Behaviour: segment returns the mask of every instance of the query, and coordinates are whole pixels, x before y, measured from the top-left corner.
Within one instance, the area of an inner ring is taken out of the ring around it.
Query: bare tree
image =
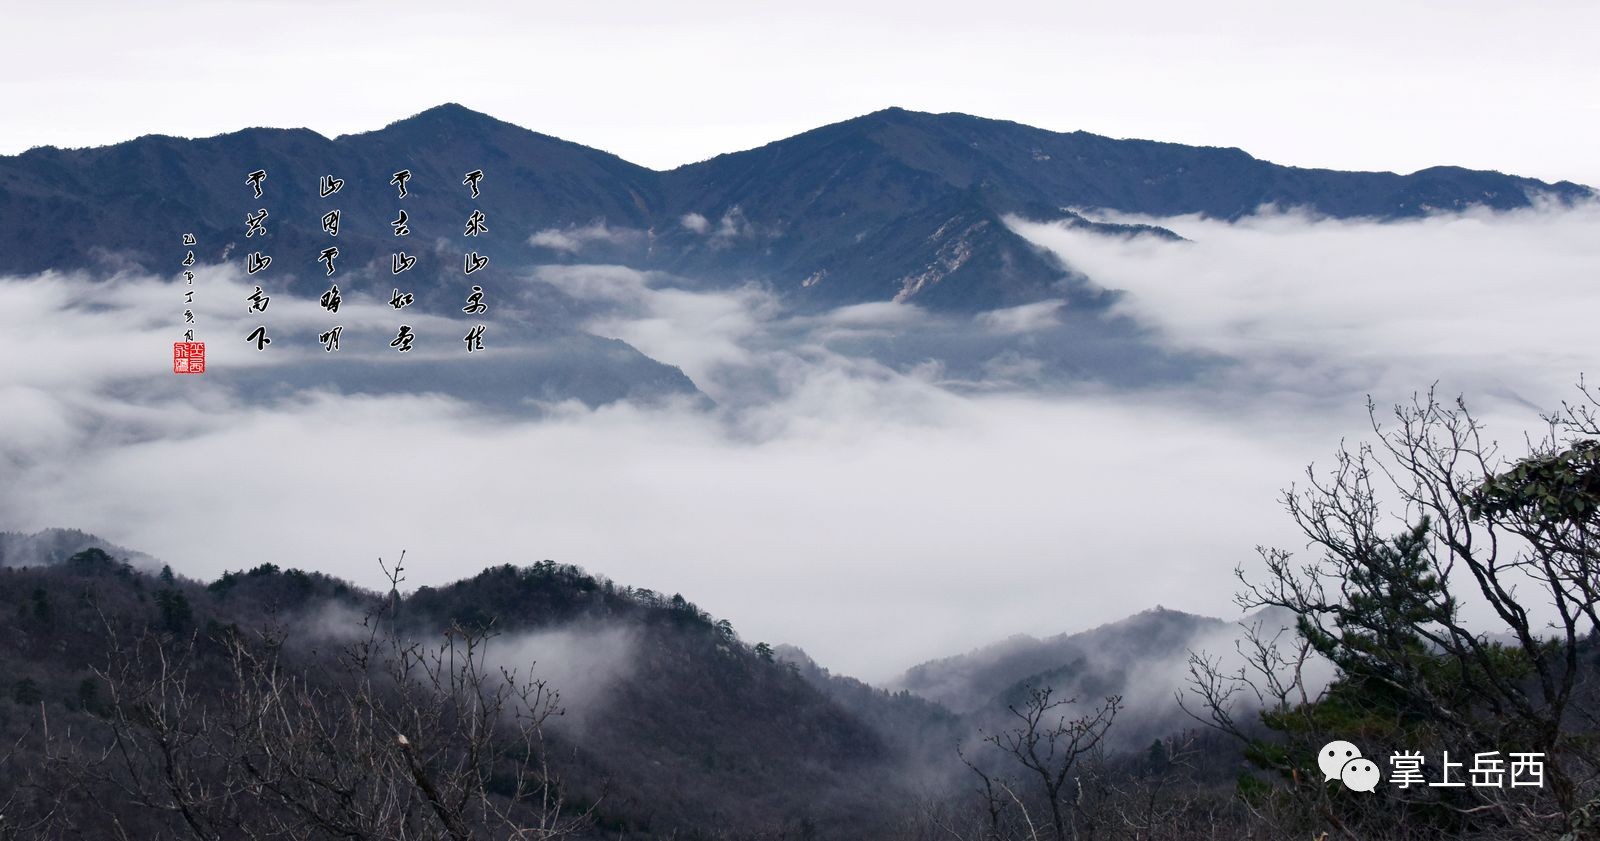
[[[1007,705],[1010,725],[996,732],[984,734],[982,740],[1019,765],[1026,775],[1035,781],[1034,792],[1047,805],[1054,839],[1077,837],[1077,819],[1081,811],[1079,798],[1073,798],[1070,810],[1064,810],[1068,785],[1079,782],[1073,773],[1081,759],[1097,748],[1122,706],[1121,696],[1108,697],[1099,706],[1079,717],[1069,718],[1068,711],[1077,700],[1056,698],[1051,687],[1029,687],[1022,703]],[[1002,792],[1018,806],[1033,838],[1039,837],[1024,800],[1004,779],[990,776],[968,761],[968,766],[982,778],[994,826],[998,827],[997,792]]]
[[[62,809],[66,792],[46,779],[40,779],[36,768],[18,766],[17,757],[19,752],[30,748],[29,742],[36,739],[48,745],[52,737],[45,705],[41,702],[39,706],[39,725],[37,729],[30,727],[0,753],[0,779],[6,782],[0,786],[0,841],[52,835],[60,829],[64,821]]]
[[[333,673],[309,672],[298,664],[281,629],[176,638],[147,631],[129,645],[114,643],[109,665],[97,673],[111,691],[107,717],[112,738],[97,754],[87,741],[56,745],[56,764],[73,769],[86,790],[117,790],[131,802],[171,817],[183,836],[198,839],[338,838],[404,841],[408,839],[553,839],[571,836],[586,826],[594,807],[573,810],[551,765],[546,726],[561,710],[557,693],[545,683],[491,664],[486,651],[493,633],[452,627],[434,644],[409,638],[392,619],[393,597],[366,619],[362,636],[342,649]],[[196,663],[219,650],[229,671],[219,690],[209,691],[197,678]],[[401,570],[388,571],[397,590]]]
[[[1182,817],[1193,808],[1197,799],[1184,792],[1177,791],[1178,787],[1189,783],[1194,761],[1199,753],[1192,734],[1157,741],[1145,758],[1145,767],[1134,773],[1121,774],[1108,785],[1110,796],[1108,802],[1126,836],[1137,841],[1151,841],[1158,838],[1175,838],[1186,832]]]
[[[1594,802],[1600,755],[1597,751],[1593,660],[1600,651],[1600,445],[1596,395],[1580,384],[1581,401],[1545,418],[1546,432],[1516,457],[1505,456],[1460,399],[1446,405],[1429,393],[1394,409],[1394,426],[1384,426],[1369,402],[1375,444],[1340,450],[1328,475],[1307,470],[1308,485],[1285,492],[1285,506],[1317,555],[1306,562],[1281,549],[1261,549],[1266,575],[1254,580],[1241,569],[1241,608],[1280,608],[1293,614],[1298,639],[1286,650],[1259,636],[1251,639],[1245,667],[1230,674],[1204,655],[1191,659],[1191,682],[1208,724],[1246,738],[1234,706],[1247,697],[1277,731],[1308,743],[1328,737],[1340,723],[1326,712],[1336,707],[1389,724],[1396,734],[1463,749],[1480,746],[1544,753],[1548,796],[1511,796],[1500,789],[1471,787],[1428,801],[1476,823],[1539,836],[1555,828],[1571,829]],[[1318,655],[1337,667],[1336,698],[1311,693],[1303,674],[1307,659]],[[1304,752],[1262,750],[1257,755],[1292,776],[1311,775]]]

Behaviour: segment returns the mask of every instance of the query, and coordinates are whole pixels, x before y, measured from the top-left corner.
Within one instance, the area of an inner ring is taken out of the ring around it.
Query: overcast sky
[[[890,105],[1007,118],[1051,129],[1244,148],[1259,157],[1296,165],[1410,171],[1441,162],[1600,185],[1594,139],[1600,132],[1599,4],[1572,0],[1519,4],[1475,1],[1306,3],[1156,0],[1134,4],[993,0],[985,3],[919,2],[470,3],[276,1],[247,3],[8,2],[0,39],[0,154],[40,145],[99,145],[147,133],[208,135],[252,125],[307,126],[328,135],[369,130],[444,101],[456,101],[524,126],[611,151],[658,169],[765,142]]]

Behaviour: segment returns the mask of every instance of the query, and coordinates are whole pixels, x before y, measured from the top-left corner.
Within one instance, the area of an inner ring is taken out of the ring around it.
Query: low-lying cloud
[[[1600,202],[1574,208],[1501,212],[1482,210],[1392,222],[1320,219],[1298,212],[1269,211],[1234,222],[1194,217],[1163,219],[1113,215],[1112,222],[1161,224],[1185,236],[1186,243],[1151,237],[1106,237],[1062,226],[1011,220],[1012,227],[1104,286],[1126,291],[1116,310],[1151,328],[1171,347],[1220,354],[1246,363],[1243,373],[1267,387],[1288,391],[1403,392],[1441,378],[1479,394],[1489,391],[1544,400],[1550,387],[1563,387],[1596,358],[1592,316],[1600,291]]]
[[[500,687],[502,678],[514,686],[528,686],[541,682],[561,712],[552,725],[583,728],[610,713],[611,690],[636,670],[639,627],[579,621],[533,631],[495,632],[478,641],[473,654],[482,672],[492,676],[491,686]],[[390,639],[379,634],[372,611],[336,601],[323,601],[307,612],[295,615],[290,639],[295,645],[345,651],[349,646],[370,641],[389,643]],[[464,643],[436,628],[393,640],[397,647],[431,654],[453,650],[464,658],[467,654]],[[394,650],[380,644],[379,656],[391,656]]]
[[[645,240],[645,233],[636,229],[609,226],[604,220],[598,220],[585,225],[543,229],[529,236],[529,244],[568,254],[576,254],[594,244],[617,245],[634,245]]]
[[[1600,210],[1586,208],[1441,217],[1384,225],[1275,214],[1241,220],[1159,219],[1190,242],[1113,238],[1015,220],[1017,229],[1102,285],[1124,291],[1115,315],[1139,325],[1159,351],[1221,360],[1186,380],[1117,386],[1092,378],[1041,389],[1027,385],[1057,363],[1046,351],[1080,316],[1053,302],[960,318],[887,302],[820,314],[792,314],[760,286],[698,292],[664,277],[608,266],[545,266],[518,281],[551,286],[589,308],[584,327],[684,369],[718,407],[555,404],[535,417],[508,415],[434,393],[251,392],[230,386],[229,370],[272,363],[238,341],[217,340],[206,376],[165,374],[173,321],[170,287],[146,278],[93,279],[57,274],[0,280],[0,529],[83,528],[203,578],[269,561],[376,583],[375,556],[406,549],[413,585],[446,582],[495,563],[557,559],[661,592],[680,592],[736,626],[744,639],[797,643],[832,670],[881,680],[912,664],[1024,631],[1042,635],[1090,627],[1154,605],[1231,616],[1232,570],[1260,543],[1298,546],[1276,496],[1306,465],[1364,430],[1364,394],[1389,404],[1434,381],[1475,398],[1503,439],[1512,439],[1600,357],[1589,323],[1600,308]],[[959,379],[935,353],[890,359],[859,350],[929,337],[1010,342]],[[355,297],[350,322],[393,329],[382,300]],[[323,319],[314,301],[284,302],[283,318]],[[417,323],[419,328],[459,341],[459,325]],[[234,332],[243,312],[209,315]],[[313,364],[320,347],[294,351]]]

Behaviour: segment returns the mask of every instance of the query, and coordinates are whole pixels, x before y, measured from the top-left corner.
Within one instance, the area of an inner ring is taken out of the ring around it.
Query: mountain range
[[[1085,379],[1132,385],[1185,376],[1215,361],[1172,353],[1108,310],[1118,295],[1020,236],[1006,222],[1015,216],[1124,236],[1181,237],[1157,225],[1107,222],[1105,212],[1160,218],[1189,213],[1234,220],[1269,205],[1336,217],[1398,219],[1477,206],[1502,210],[1591,199],[1588,186],[1439,166],[1407,175],[1295,168],[1259,160],[1239,150],[1055,132],[993,119],[892,108],[663,172],[447,103],[375,131],[329,138],[306,129],[252,128],[198,140],[152,135],[97,149],[36,148],[0,161],[0,276],[81,270],[95,282],[143,272],[180,282],[181,234],[194,233],[199,265],[238,264],[256,250],[274,258],[267,270],[248,279],[274,294],[315,301],[331,282],[318,257],[334,241],[344,291],[386,301],[392,284],[416,292],[415,310],[457,319],[472,282],[490,290],[495,352],[471,361],[434,358],[396,365],[389,334],[348,335],[354,354],[279,357],[277,365],[215,369],[208,378],[250,398],[328,387],[348,392],[430,391],[517,411],[569,398],[595,406],[616,401],[709,400],[673,359],[655,359],[613,336],[590,332],[599,307],[546,274],[597,265],[645,272],[651,287],[711,293],[760,285],[792,316],[889,301],[913,304],[929,317],[917,326],[834,336],[828,349],[907,370],[935,360],[953,383],[983,383],[994,370],[1012,371],[1036,385]],[[1052,331],[1019,336],[972,330],[975,314],[1031,303],[1056,308]],[[317,349],[318,328],[304,327],[275,346]],[[491,256],[491,266],[467,279],[461,261],[469,249]],[[488,231],[466,239],[464,224],[474,210],[483,211]],[[246,216],[267,209],[266,233],[247,238]],[[405,276],[391,274],[396,250],[418,260]],[[320,228],[324,212],[342,214],[336,241]],[[476,200],[461,182],[472,169],[485,172]],[[390,224],[403,209],[413,234],[398,240]],[[404,199],[390,181],[403,168],[411,173]],[[324,175],[343,182],[337,193],[320,195]],[[266,171],[259,200],[245,176]],[[461,335],[422,337],[455,348]]]
[[[798,308],[818,308],[885,300],[911,301],[934,309],[982,310],[1078,291],[1062,267],[1005,227],[1010,214],[1131,234],[1162,230],[1091,221],[1097,209],[1161,217],[1193,213],[1233,220],[1266,205],[1301,207],[1325,216],[1391,219],[1477,206],[1511,210],[1545,199],[1571,203],[1595,195],[1589,187],[1444,166],[1404,174],[1296,168],[1258,160],[1243,151],[1060,132],[962,114],[930,114],[892,108],[662,173],[602,151],[525,129],[448,103],[371,132],[328,138],[306,129],[252,128],[200,140],[150,135],[99,149],[36,148],[0,161],[0,275],[109,265],[170,271],[180,232],[196,232],[201,260],[242,259],[246,245],[273,253],[291,291],[321,291],[319,218],[329,209],[341,209],[340,258],[348,266],[387,267],[393,249],[390,222],[405,208],[424,262],[419,273],[439,284],[458,274],[464,221],[475,207],[485,212],[489,231],[471,243],[509,266],[580,262],[619,263],[712,284],[767,283]],[[263,206],[272,211],[266,239],[245,240],[245,216]],[[476,201],[460,183],[475,168],[486,172]],[[324,174],[344,180],[342,190],[324,199],[317,188]],[[259,201],[245,183],[248,172],[267,171]],[[402,168],[412,172],[405,200],[389,180]]]

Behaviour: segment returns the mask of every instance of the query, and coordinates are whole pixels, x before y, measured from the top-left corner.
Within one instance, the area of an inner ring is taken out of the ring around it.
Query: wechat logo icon
[[[1325,781],[1340,780],[1349,790],[1361,792],[1373,792],[1381,777],[1377,764],[1370,760],[1362,757],[1360,750],[1352,743],[1340,740],[1328,743],[1318,752],[1318,766],[1325,776]]]

